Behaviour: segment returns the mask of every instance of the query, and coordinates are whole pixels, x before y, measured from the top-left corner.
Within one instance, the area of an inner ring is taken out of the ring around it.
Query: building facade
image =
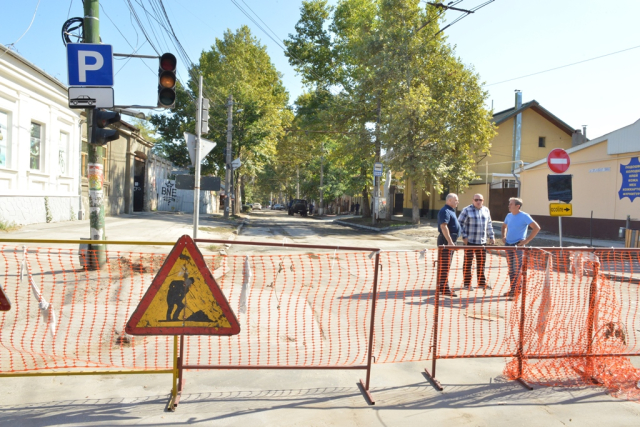
[[[570,166],[566,173],[572,176],[572,216],[562,218],[563,234],[586,237],[613,239],[618,238],[619,228],[626,226],[628,216],[631,221],[631,228],[640,230],[640,120],[630,125],[582,144],[566,150],[570,157]],[[547,188],[547,175],[555,174],[547,167],[546,155],[537,161],[525,166],[521,173],[522,190],[521,194],[524,201],[523,210],[531,214],[544,230],[557,233],[559,229],[559,219],[550,215]]]
[[[0,45],[0,220],[6,223],[25,224],[76,220],[81,209],[80,184],[80,173],[81,117],[79,111],[68,108],[67,86],[37,67],[19,55]]]

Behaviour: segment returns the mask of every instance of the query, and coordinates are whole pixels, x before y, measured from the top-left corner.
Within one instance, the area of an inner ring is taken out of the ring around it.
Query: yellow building
[[[613,239],[618,237],[619,227],[625,227],[627,215],[631,217],[631,228],[640,229],[640,164],[640,119],[632,124],[578,146],[566,150],[570,157],[570,166],[566,173],[572,175],[572,200],[573,216],[562,218],[563,234],[588,237]],[[521,195],[524,201],[523,210],[532,215],[545,231],[558,233],[558,219],[550,216],[547,189],[547,175],[554,174],[547,166],[546,156],[542,156],[539,160],[524,167],[521,173]]]
[[[485,205],[489,207],[495,220],[502,220],[508,212],[507,206],[508,198],[517,195],[518,187],[517,177],[513,175],[514,165],[517,170],[521,161],[525,164],[534,162],[547,155],[554,148],[569,148],[583,141],[582,131],[574,129],[543,107],[535,100],[522,104],[518,99],[521,93],[516,93],[516,105],[521,105],[493,114],[493,122],[497,128],[497,135],[492,139],[490,151],[478,159],[476,171],[479,179],[472,182],[470,186],[464,189],[456,188],[445,189],[444,194],[435,194],[432,186],[429,190],[431,197],[424,191],[419,192],[420,215],[435,218],[437,211],[443,207],[446,193],[451,192],[457,193],[460,199],[459,210],[472,203],[473,194],[480,193],[484,195]],[[410,198],[411,188],[405,182],[403,206],[403,216],[411,216],[412,206]],[[514,142],[519,139],[519,158],[516,153]],[[515,127],[520,115],[520,132]]]

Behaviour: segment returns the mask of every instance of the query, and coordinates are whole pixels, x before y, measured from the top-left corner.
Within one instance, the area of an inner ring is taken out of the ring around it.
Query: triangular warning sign
[[[234,335],[240,333],[240,326],[226,299],[207,266],[201,253],[190,236],[184,235],[176,243],[136,309],[127,323],[125,331],[132,335]]]
[[[0,284],[0,311],[9,311],[11,308],[11,303],[4,291],[4,290]]]

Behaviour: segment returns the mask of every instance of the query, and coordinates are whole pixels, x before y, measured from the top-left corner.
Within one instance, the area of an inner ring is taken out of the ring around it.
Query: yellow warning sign
[[[230,335],[239,333],[239,325],[225,298],[211,274],[197,246],[189,236],[183,236],[176,244],[128,323],[126,329],[129,334],[136,335]]]
[[[550,203],[549,207],[550,211],[550,216],[554,217],[567,216],[572,216],[572,204],[566,203]]]

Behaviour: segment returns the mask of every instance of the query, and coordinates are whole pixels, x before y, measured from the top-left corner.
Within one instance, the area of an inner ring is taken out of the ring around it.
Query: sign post
[[[561,174],[565,173],[568,169],[570,165],[570,158],[568,154],[564,149],[557,148],[552,150],[549,154],[547,158],[547,162],[549,169],[553,172],[557,174]],[[559,223],[559,244],[562,248],[562,216],[570,216],[568,215],[557,215]],[[550,212],[552,211],[552,207],[550,204]],[[571,212],[571,205],[568,206]],[[551,216],[556,216],[552,214]]]

